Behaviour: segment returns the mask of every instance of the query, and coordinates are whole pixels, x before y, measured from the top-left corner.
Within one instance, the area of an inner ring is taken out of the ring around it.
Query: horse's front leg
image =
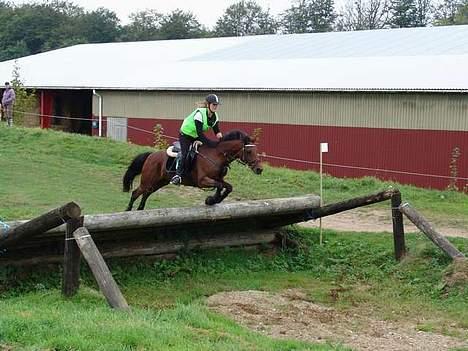
[[[205,200],[205,204],[208,205],[213,205],[220,202],[224,198],[222,194],[222,192],[224,188],[224,182],[221,182],[208,177],[203,177],[203,178],[199,180],[198,185],[200,188],[216,188],[216,193],[212,196],[208,196]]]
[[[224,191],[221,193],[220,194],[219,198],[217,202],[218,203],[222,202],[232,191],[233,189],[232,185],[228,183],[223,181],[223,185]]]

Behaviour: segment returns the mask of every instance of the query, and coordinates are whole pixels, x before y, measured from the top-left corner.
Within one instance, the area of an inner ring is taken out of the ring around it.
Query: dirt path
[[[419,331],[415,321],[396,322],[384,320],[379,320],[358,310],[343,312],[307,301],[305,294],[295,289],[289,289],[280,294],[275,294],[259,291],[223,292],[212,296],[207,299],[207,304],[211,309],[224,315],[247,327],[272,337],[279,338],[297,339],[312,342],[320,342],[341,343],[356,350],[407,351],[440,351],[455,348],[468,348],[468,341],[439,334]]]
[[[389,210],[366,208],[360,208],[333,215],[322,218],[322,228],[343,231],[376,232],[392,232],[392,224],[391,211]],[[435,222],[431,218],[427,218],[438,232],[446,236],[464,237],[468,239],[468,225],[460,223],[456,224],[446,222],[439,220]],[[404,218],[405,232],[419,232],[419,229],[414,226],[410,221]],[[319,220],[302,223],[301,225],[308,227],[319,227]]]

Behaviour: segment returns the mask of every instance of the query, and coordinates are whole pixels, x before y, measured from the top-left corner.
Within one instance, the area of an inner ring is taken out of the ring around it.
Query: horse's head
[[[242,163],[250,167],[251,170],[256,174],[261,174],[263,171],[262,164],[258,158],[257,149],[257,145],[255,144],[256,138],[253,138],[246,133],[241,130],[233,130],[225,134],[223,138],[224,141],[233,140],[240,140],[242,148],[236,152],[235,157]]]
[[[225,134],[222,140],[223,141],[237,140],[241,142],[241,149],[233,150],[232,159],[237,159],[242,163],[250,167],[255,174],[261,174],[263,170],[261,162],[258,158],[257,149],[255,142],[255,138],[250,137],[248,134],[240,130],[234,130]]]
[[[242,153],[239,158],[240,161],[248,165],[252,170],[255,174],[261,174],[263,170],[261,163],[261,162],[258,157],[257,150],[257,145],[255,144],[255,140],[253,140],[249,138],[248,142],[243,145]]]

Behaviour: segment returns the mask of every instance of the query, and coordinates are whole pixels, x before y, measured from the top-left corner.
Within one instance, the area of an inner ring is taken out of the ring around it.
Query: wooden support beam
[[[110,306],[117,309],[129,309],[128,305],[113,277],[102,256],[96,246],[91,236],[86,228],[82,227],[76,230],[73,235],[84,257],[88,263],[99,286],[102,292],[106,298]]]
[[[388,189],[388,190],[369,195],[331,204],[325,206],[312,209],[309,212],[309,219],[314,219],[331,215],[335,214],[352,209],[380,202],[391,199],[391,197],[400,192],[396,189]]]
[[[83,226],[84,218],[82,215],[80,218],[73,218],[67,221],[64,248],[64,253],[62,292],[64,296],[69,297],[75,295],[79,287],[81,254],[80,250],[73,235],[74,231]]]
[[[66,223],[70,218],[79,218],[81,214],[81,209],[76,203],[70,202],[59,208],[52,210],[49,212],[24,223],[18,226],[8,229],[0,228],[0,247],[2,248],[11,246],[20,241],[23,241],[29,238],[42,233]]]
[[[400,261],[406,254],[405,238],[403,218],[402,214],[399,209],[399,207],[401,204],[401,195],[399,191],[393,194],[391,198],[392,220],[393,228],[394,246],[395,256],[396,260]]]
[[[442,235],[436,231],[428,221],[412,207],[407,203],[405,203],[399,206],[399,210],[406,215],[411,222],[418,228],[437,246],[453,259],[458,258],[464,258],[465,256],[455,247]]]

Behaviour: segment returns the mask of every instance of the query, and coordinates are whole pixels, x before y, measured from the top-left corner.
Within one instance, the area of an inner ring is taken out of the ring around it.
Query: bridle
[[[229,157],[227,155],[228,164],[229,164],[235,160],[243,165],[244,165],[248,166],[252,168],[257,162],[257,160],[255,160],[248,162],[245,159],[245,152],[246,148],[252,147],[256,147],[256,145],[254,144],[244,144],[242,148],[238,152],[234,154]],[[240,156],[238,155],[242,153]]]

